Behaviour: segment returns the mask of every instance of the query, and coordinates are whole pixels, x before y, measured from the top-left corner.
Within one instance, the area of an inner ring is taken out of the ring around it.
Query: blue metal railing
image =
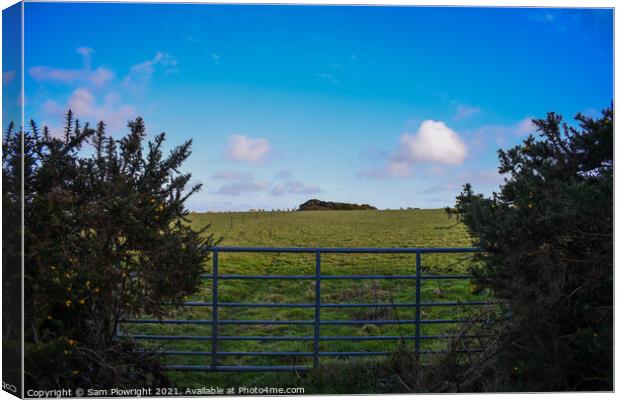
[[[469,253],[482,252],[480,248],[292,248],[270,247],[212,247],[212,273],[202,276],[212,280],[212,302],[188,301],[181,305],[188,307],[207,307],[212,309],[211,318],[206,320],[194,319],[125,319],[122,324],[206,325],[211,327],[211,335],[205,336],[181,335],[121,334],[120,324],[116,333],[121,337],[130,337],[136,340],[163,341],[211,341],[210,351],[192,351],[166,350],[161,353],[171,356],[211,356],[211,365],[167,365],[167,369],[182,371],[282,371],[307,370],[309,366],[274,366],[220,365],[219,358],[233,356],[285,356],[312,357],[314,368],[319,365],[321,357],[386,356],[390,351],[320,351],[320,341],[413,340],[416,355],[438,353],[444,350],[421,350],[420,345],[422,340],[439,340],[454,337],[449,335],[421,335],[421,326],[425,324],[444,324],[473,323],[477,320],[466,318],[438,319],[422,320],[421,307],[446,307],[487,305],[486,301],[423,302],[421,298],[422,282],[428,280],[467,280],[472,276],[460,274],[422,275],[422,254]],[[315,282],[315,301],[311,303],[251,303],[219,302],[218,289],[220,280],[311,280]],[[396,280],[415,280],[415,303],[321,303],[321,280],[363,280],[367,279]],[[228,275],[219,273],[219,253],[306,253],[315,255],[315,275]],[[415,275],[323,275],[321,271],[321,254],[351,254],[415,254]],[[314,320],[231,320],[219,319],[218,309],[229,307],[260,308],[314,308]],[[415,308],[415,319],[369,320],[321,320],[321,308],[378,308],[383,307],[400,307]],[[393,325],[412,324],[415,328],[415,335],[390,336],[386,335],[364,336],[321,336],[321,327],[329,325],[362,325],[370,323],[376,325]],[[219,327],[226,325],[305,325],[314,327],[312,336],[229,336],[219,334]],[[312,351],[264,351],[260,352],[240,351],[219,351],[218,344],[224,341],[251,341],[313,341]],[[478,338],[485,335],[466,335],[462,338]],[[472,352],[480,349],[466,349],[458,351]]]

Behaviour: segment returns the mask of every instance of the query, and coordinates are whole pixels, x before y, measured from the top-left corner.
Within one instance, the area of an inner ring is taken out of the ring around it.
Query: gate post
[[[218,266],[219,262],[218,257],[218,250],[213,250],[212,287],[212,330],[211,334],[212,354],[212,368],[216,369],[218,362],[217,354],[218,350]]]
[[[320,334],[320,320],[321,302],[320,298],[321,294],[321,253],[318,249],[315,254],[315,311],[314,320],[315,324],[314,335],[314,368],[318,367],[319,363]]]
[[[416,283],[415,306],[415,354],[419,359],[420,345],[420,333],[421,303],[421,254],[418,250],[416,253]]]

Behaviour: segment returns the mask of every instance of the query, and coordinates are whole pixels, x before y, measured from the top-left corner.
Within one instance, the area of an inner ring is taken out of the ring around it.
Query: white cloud
[[[56,116],[61,115],[66,111],[64,107],[60,104],[50,99],[48,99],[42,104],[41,109],[41,111],[47,116]]]
[[[393,176],[397,176],[404,177],[409,176],[412,174],[410,162],[406,161],[397,161],[393,160],[388,163],[387,167],[387,171],[389,175]]]
[[[67,110],[71,109],[75,117],[84,122],[96,123],[100,121],[105,121],[109,133],[116,133],[124,129],[128,121],[136,117],[137,113],[134,107],[130,105],[122,103],[120,96],[115,92],[112,91],[105,95],[102,102],[98,102],[96,96],[89,90],[85,88],[79,88],[74,90],[67,101],[64,105],[51,99],[46,99],[40,107],[40,111],[43,119],[42,125],[48,127],[52,136],[58,137],[62,136],[64,120],[64,116]]]
[[[93,71],[89,73],[88,81],[92,83],[96,87],[102,87],[112,80],[114,77],[114,73],[110,70],[103,68],[99,67]]]
[[[268,192],[274,196],[278,196],[301,194],[313,194],[323,192],[319,186],[306,185],[298,180],[293,180],[291,172],[287,170],[280,171],[275,177],[275,182],[270,182],[263,180],[256,180],[252,173],[233,170],[221,170],[212,175],[212,179],[227,181],[214,193],[232,196],[238,196],[243,194],[261,192]]]
[[[78,47],[76,50],[76,52],[80,54],[84,57],[90,57],[93,52],[94,54],[94,50],[92,48],[88,47]]]
[[[246,172],[237,171],[233,170],[222,170],[224,171],[219,171],[215,173],[212,177],[212,179],[223,180],[253,180],[253,174]]]
[[[536,125],[532,122],[532,118],[531,117],[527,117],[522,120],[517,124],[516,129],[516,134],[520,136],[523,136],[535,133],[537,129]]]
[[[292,176],[292,172],[289,170],[280,170],[275,176],[276,179],[287,179],[287,180],[291,179]]]
[[[374,179],[384,179],[394,177],[406,177],[413,175],[412,166],[422,163],[456,165],[461,164],[467,156],[468,152],[467,146],[457,133],[448,127],[443,121],[425,120],[421,124],[415,134],[405,133],[401,135],[397,148],[384,157],[382,165],[358,172],[358,176]]]
[[[84,70],[90,70],[90,65],[92,54],[94,51],[92,48],[88,47],[80,47],[76,49],[77,53],[81,54],[83,58],[83,64]]]
[[[37,66],[29,68],[29,74],[35,80],[41,82],[47,82],[69,84],[88,84],[96,88],[101,88],[113,80],[114,74],[111,70],[101,67],[91,70],[91,58],[94,51],[90,48],[86,47],[81,47],[76,50],[83,58],[83,69],[70,69],[54,68],[46,66]]]
[[[68,101],[67,108],[71,109],[76,117],[82,120],[94,122],[104,121],[108,129],[111,133],[115,132],[124,128],[129,120],[137,117],[137,113],[134,107],[130,105],[120,103],[118,94],[114,92],[109,93],[104,98],[103,102],[98,102],[93,94],[88,89],[80,88],[74,91]]]
[[[321,193],[322,189],[318,186],[308,186],[297,180],[295,181],[288,181],[284,183],[277,184],[276,186],[271,189],[271,194],[275,196],[282,196],[288,194],[314,194]]]
[[[178,63],[176,59],[170,54],[163,52],[157,52],[153,58],[134,65],[130,69],[128,73],[124,78],[122,84],[125,88],[134,92],[139,93],[145,92],[158,66],[164,67],[166,74],[174,73],[178,73],[178,69],[175,68]]]
[[[114,72],[103,67],[91,68],[91,61],[94,50],[89,47],[80,47],[75,51],[83,57],[83,69],[66,69],[47,66],[36,66],[29,69],[30,76],[37,81],[72,85],[75,89],[64,99],[47,99],[38,104],[43,119],[54,134],[63,123],[65,112],[70,108],[76,117],[85,122],[95,123],[101,121],[105,122],[110,133],[114,134],[125,129],[128,121],[138,115],[135,107],[127,102],[123,97],[133,98],[131,91],[143,92],[147,89],[153,75],[159,69],[167,74],[177,72],[177,60],[169,54],[164,52],[157,52],[152,59],[133,65],[128,74],[121,80],[117,80]],[[148,109],[148,105],[144,105],[143,109]]]
[[[289,170],[280,170],[275,176],[276,183],[269,192],[274,196],[283,196],[289,194],[295,195],[298,194],[312,194],[321,193],[322,189],[316,185],[307,185],[293,178],[293,173]]]
[[[155,64],[160,64],[166,66],[176,66],[178,62],[177,61],[173,56],[167,53],[163,52],[157,52],[153,60],[154,65]]]
[[[37,66],[29,68],[29,75],[35,80],[41,82],[49,82],[69,84],[76,83],[89,83],[96,87],[102,87],[113,79],[115,73],[105,68],[99,67],[93,71],[88,70],[64,69],[51,68],[46,66]]]
[[[264,161],[271,149],[267,139],[259,138],[254,139],[244,135],[240,135],[236,134],[229,137],[228,144],[225,155],[227,159],[237,162],[260,163]]]
[[[407,177],[413,175],[413,173],[410,162],[404,161],[399,161],[392,159],[388,159],[381,165],[361,170],[355,175],[364,178],[379,180],[400,177]]]
[[[242,194],[247,193],[262,191],[268,189],[269,185],[268,183],[263,181],[243,180],[239,180],[224,185],[219,188],[215,193],[228,195],[233,196],[237,196]]]
[[[466,105],[464,104],[458,104],[456,107],[456,111],[453,117],[454,120],[462,120],[470,117],[480,112],[481,110],[479,107]]]
[[[226,181],[215,193],[233,196],[237,196],[246,193],[265,191],[269,188],[269,183],[265,181],[257,181],[252,173],[234,170],[223,170],[215,173],[212,177],[212,179]]]
[[[34,79],[38,81],[53,81],[65,83],[71,83],[79,79],[83,71],[75,69],[62,69],[52,68],[45,66],[37,66],[29,68],[30,76]]]
[[[462,163],[465,159],[467,155],[467,147],[456,132],[449,128],[444,122],[431,120],[425,120],[420,126],[418,131],[414,136],[404,132],[400,139],[400,146],[398,151],[396,157],[401,162],[415,163],[420,162],[435,162],[445,164],[456,165]]]
[[[532,121],[532,117],[526,117],[512,124],[505,125],[493,124],[482,125],[468,132],[473,139],[474,147],[479,151],[486,148],[490,144],[494,144],[502,147],[507,145],[513,141],[515,137],[522,137],[530,134],[535,135],[537,131],[537,128]]]

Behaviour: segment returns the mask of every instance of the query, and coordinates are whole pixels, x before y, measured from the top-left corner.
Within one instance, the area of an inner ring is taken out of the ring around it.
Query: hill
[[[332,210],[377,210],[377,208],[366,204],[358,205],[360,204],[333,202],[323,201],[316,199],[311,199],[300,205],[298,209],[299,211]]]

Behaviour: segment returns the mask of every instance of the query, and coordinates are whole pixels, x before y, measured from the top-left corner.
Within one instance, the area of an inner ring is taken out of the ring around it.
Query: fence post
[[[415,353],[416,357],[419,357],[420,347],[420,335],[421,303],[421,254],[418,250],[416,253],[416,277],[415,312]]]
[[[315,254],[315,272],[316,278],[315,283],[315,311],[314,320],[315,324],[314,337],[314,368],[318,367],[319,363],[320,334],[320,321],[321,299],[320,301],[321,293],[321,252],[317,250]]]
[[[218,362],[217,354],[218,350],[218,266],[219,262],[218,257],[218,250],[213,250],[212,289],[212,330],[211,334],[212,354],[212,367],[214,370],[217,366]]]

